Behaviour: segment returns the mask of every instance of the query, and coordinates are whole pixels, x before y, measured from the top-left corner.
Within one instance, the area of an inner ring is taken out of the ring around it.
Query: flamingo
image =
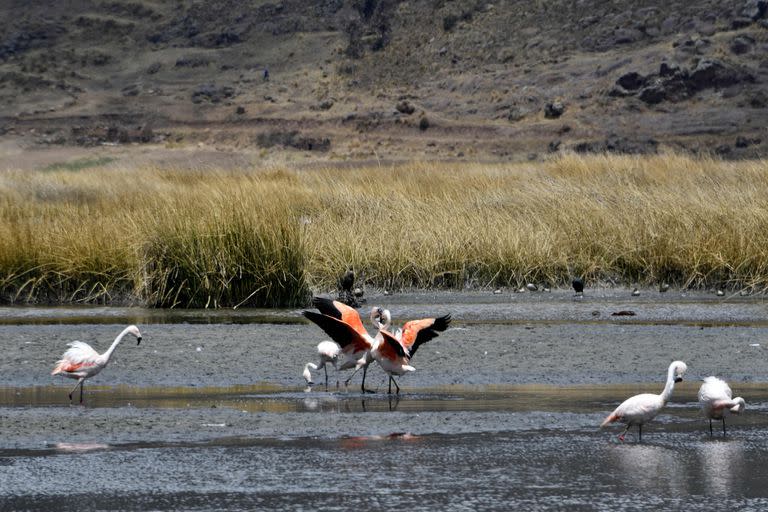
[[[355,372],[346,380],[346,385],[360,368],[364,370],[361,388],[362,392],[369,392],[364,385],[368,367],[372,361],[370,352],[377,343],[376,339],[370,336],[364,327],[357,311],[353,308],[339,301],[319,297],[315,297],[311,303],[321,312],[304,311],[303,315],[322,329],[341,347],[341,351],[345,358],[345,362],[340,366],[339,370],[355,367]],[[380,321],[383,309],[378,308],[371,308],[371,320],[375,326],[383,325]]]
[[[714,376],[710,376],[705,379],[698,392],[698,399],[704,415],[709,419],[710,431],[710,436],[713,436],[712,419],[722,419],[723,434],[725,437],[726,431],[725,416],[729,413],[738,414],[742,412],[746,405],[745,401],[742,397],[732,398],[732,390],[726,382]]]
[[[623,432],[619,435],[618,439],[623,442],[626,433],[633,424],[638,426],[639,438],[642,442],[642,425],[656,416],[670,399],[676,382],[682,381],[682,377],[688,367],[683,361],[673,361],[668,368],[666,384],[663,391],[660,395],[646,393],[633,396],[622,403],[602,422],[601,428],[613,422],[623,422],[627,424]]]
[[[388,393],[391,394],[392,382],[396,388],[396,394],[399,394],[400,389],[393,377],[394,375],[401,376],[408,372],[416,371],[414,367],[409,364],[420,345],[438,336],[438,332],[446,331],[451,319],[450,314],[441,317],[420,319],[406,322],[402,329],[398,329],[394,334],[385,329],[380,330],[381,339],[371,352],[372,356],[380,365],[389,376],[389,386]]]
[[[51,375],[61,374],[69,378],[77,379],[77,383],[68,394],[71,404],[74,391],[80,386],[80,403],[83,404],[83,384],[85,380],[96,375],[107,366],[111,356],[117,346],[127,334],[131,334],[137,338],[137,346],[142,340],[141,333],[135,325],[129,325],[115,339],[109,349],[102,354],[97,353],[89,344],[79,341],[74,341],[67,344],[70,348],[65,352],[52,371]]]
[[[321,368],[325,369],[325,385],[327,390],[328,382],[328,376],[326,364],[331,364],[336,370],[338,375],[338,361],[341,355],[342,350],[340,345],[333,341],[328,340],[320,342],[317,346],[317,350],[319,361],[317,364],[310,362],[306,363],[304,368],[303,375],[308,385],[313,385],[310,369],[317,370]],[[338,378],[337,379],[337,388],[338,386]]]

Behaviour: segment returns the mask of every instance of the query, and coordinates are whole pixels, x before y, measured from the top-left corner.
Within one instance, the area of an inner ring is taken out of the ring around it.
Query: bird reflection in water
[[[701,490],[708,494],[716,494],[726,496],[733,494],[741,481],[743,481],[742,474],[747,470],[741,466],[744,466],[745,457],[743,443],[736,441],[727,441],[720,439],[705,441],[697,449],[702,476],[699,480],[705,488]]]

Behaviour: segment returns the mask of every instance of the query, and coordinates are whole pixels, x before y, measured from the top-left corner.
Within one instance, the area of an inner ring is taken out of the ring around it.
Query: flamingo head
[[[137,338],[137,346],[141,343],[142,339],[142,336],[137,326],[133,325],[130,325],[127,329],[127,333],[129,333],[133,335]]]
[[[687,371],[687,366],[684,362],[680,361],[674,361],[670,366],[670,372],[673,374],[674,382],[677,383],[682,382],[684,373]]]
[[[387,329],[391,323],[391,315],[389,310],[377,306],[372,308],[370,316],[371,322],[378,330]]]

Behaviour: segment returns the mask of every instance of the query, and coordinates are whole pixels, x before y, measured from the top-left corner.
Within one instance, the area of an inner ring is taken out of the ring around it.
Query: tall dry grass
[[[157,169],[96,169],[31,173],[11,172],[0,175],[0,287],[5,301],[135,301],[163,307],[298,305],[305,302],[310,290],[332,289],[341,271],[353,265],[369,284],[387,288],[519,285],[531,281],[564,285],[576,273],[594,281],[648,285],[664,280],[687,288],[720,285],[765,289],[768,284],[768,161],[729,162],[675,155],[645,157],[568,155],[538,165],[455,165],[416,163],[393,168],[301,170],[272,169],[231,172]]]

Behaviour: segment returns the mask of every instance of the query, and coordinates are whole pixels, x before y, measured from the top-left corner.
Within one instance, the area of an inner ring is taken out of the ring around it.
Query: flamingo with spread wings
[[[83,404],[83,384],[85,380],[96,375],[106,367],[112,354],[118,345],[127,334],[131,334],[137,338],[137,345],[141,343],[142,336],[138,328],[134,325],[129,325],[116,338],[108,350],[101,354],[97,353],[89,344],[79,341],[74,341],[68,344],[69,348],[57,363],[51,375],[61,374],[68,378],[77,379],[77,383],[68,394],[71,404],[74,391],[80,386],[80,403]]]
[[[400,389],[393,376],[401,376],[408,372],[415,371],[414,367],[409,364],[411,360],[420,346],[434,338],[447,329],[451,319],[450,313],[441,317],[420,319],[407,322],[402,329],[398,329],[394,334],[385,329],[380,330],[381,340],[371,352],[372,356],[389,376],[389,386],[388,393],[391,394],[392,383],[395,384],[397,395]]]
[[[312,303],[321,312],[304,311],[303,315],[322,329],[341,347],[341,352],[346,360],[339,366],[339,370],[355,367],[354,375],[359,369],[363,368],[363,377],[361,387],[362,392],[370,392],[364,388],[367,368],[372,360],[370,353],[377,343],[376,339],[371,337],[363,325],[358,312],[353,308],[339,301],[318,297],[314,297]],[[373,308],[371,312],[371,319],[374,325],[380,325],[380,308]],[[348,383],[352,376],[345,382]]]

